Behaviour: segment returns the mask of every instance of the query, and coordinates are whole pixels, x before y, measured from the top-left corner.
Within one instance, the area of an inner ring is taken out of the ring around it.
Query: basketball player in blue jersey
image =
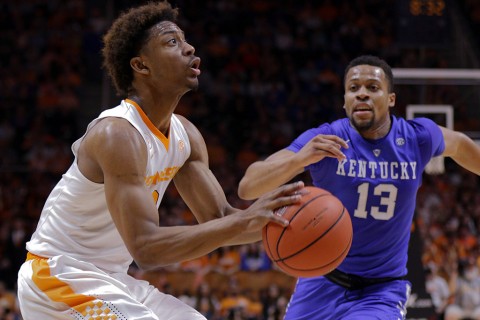
[[[476,174],[480,174],[480,147],[465,135],[437,125],[429,119],[419,118],[409,121],[391,115],[389,111],[395,104],[392,70],[386,62],[374,56],[360,56],[350,62],[346,69],[344,83],[345,90],[344,105],[347,117],[306,131],[288,146],[265,159],[254,163],[248,168],[239,186],[239,197],[246,199],[254,199],[290,180],[305,170],[309,170],[314,185],[328,190],[342,201],[350,214],[352,219],[354,234],[352,246],[347,257],[336,270],[323,277],[299,279],[286,312],[285,320],[361,320],[392,320],[405,319],[407,302],[411,284],[405,279],[410,229],[414,213],[416,193],[420,186],[424,168],[432,157],[441,155],[450,157],[460,165]]]
[[[162,266],[202,256],[222,246],[259,241],[262,227],[270,221],[286,225],[286,221],[272,213],[275,208],[300,201],[300,195],[294,194],[304,186],[301,182],[280,187],[242,211],[230,206],[217,180],[209,169],[206,144],[199,131],[191,122],[174,112],[179,101],[184,94],[198,86],[200,59],[194,55],[194,47],[187,42],[183,32],[176,23],[178,11],[165,2],[158,2],[131,9],[118,18],[105,36],[104,63],[120,95],[127,97],[116,107],[106,110],[90,123],[84,135],[73,144],[74,161],[47,199],[36,230],[27,245],[28,257],[18,273],[18,296],[24,320],[63,319],[117,319],[206,320],[200,313],[174,297],[160,292],[147,282],[135,279],[126,273],[133,259],[141,269],[153,270]],[[166,188],[172,181],[200,224],[192,226],[163,227],[159,219],[158,210]]]

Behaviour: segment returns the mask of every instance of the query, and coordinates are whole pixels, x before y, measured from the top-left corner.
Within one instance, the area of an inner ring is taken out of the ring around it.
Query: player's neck
[[[149,96],[145,97],[134,94],[132,94],[127,98],[137,103],[147,116],[154,125],[164,134],[168,132],[170,126],[170,122],[171,116],[176,107],[179,100],[173,101],[166,99],[157,98]]]
[[[376,140],[381,139],[388,135],[390,131],[392,124],[392,120],[390,116],[386,118],[386,120],[381,123],[377,125],[374,125],[367,129],[368,128],[357,128],[354,124],[350,123],[353,128],[365,139],[372,140]]]

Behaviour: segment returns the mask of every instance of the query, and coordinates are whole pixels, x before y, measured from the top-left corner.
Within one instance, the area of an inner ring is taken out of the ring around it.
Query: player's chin
[[[363,131],[367,130],[371,128],[373,124],[373,119],[360,119],[353,117],[351,123],[352,121],[353,126],[359,131]]]
[[[190,77],[187,86],[189,90],[196,91],[198,90],[199,86],[199,82],[197,77]]]

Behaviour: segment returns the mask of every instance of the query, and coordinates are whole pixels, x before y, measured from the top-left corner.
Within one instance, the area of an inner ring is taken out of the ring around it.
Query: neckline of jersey
[[[149,129],[154,135],[156,137],[160,140],[168,152],[169,142],[169,137],[167,138],[151,121],[140,106],[134,101],[130,99],[125,99],[125,102],[131,105],[133,105],[139,114],[143,121]],[[169,136],[170,134],[170,130],[169,130]]]

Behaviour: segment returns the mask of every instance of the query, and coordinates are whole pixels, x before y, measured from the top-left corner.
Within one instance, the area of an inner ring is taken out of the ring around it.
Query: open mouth
[[[354,107],[352,114],[356,115],[354,116],[360,119],[365,118],[369,118],[372,116],[373,112],[373,110],[369,105],[365,104],[361,104]]]
[[[360,104],[356,106],[355,106],[353,110],[354,113],[363,113],[372,112],[372,108],[367,104]]]
[[[193,60],[190,64],[190,69],[194,72],[195,76],[197,76],[201,74],[201,72],[199,68],[201,60],[197,57],[193,59]]]

